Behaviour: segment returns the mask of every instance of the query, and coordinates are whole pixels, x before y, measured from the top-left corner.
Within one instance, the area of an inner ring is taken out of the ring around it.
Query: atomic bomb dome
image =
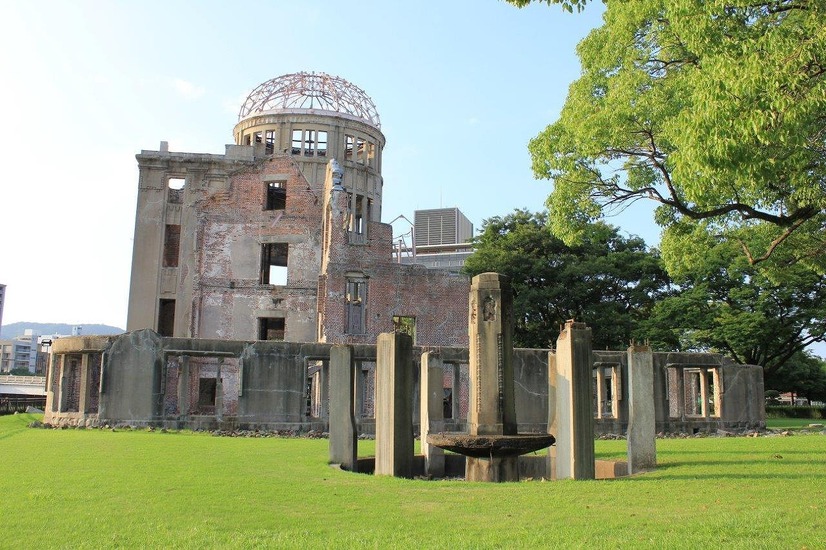
[[[322,73],[300,72],[280,76],[262,83],[252,91],[244,102],[239,112],[239,121],[251,116],[262,114],[272,111],[291,111],[302,110],[323,111],[347,115],[368,123],[376,128],[380,128],[380,119],[374,103],[364,91],[343,78]]]

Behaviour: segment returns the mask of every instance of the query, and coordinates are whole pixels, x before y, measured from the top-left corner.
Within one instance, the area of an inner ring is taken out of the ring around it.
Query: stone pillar
[[[556,411],[557,397],[557,377],[556,356],[554,352],[548,352],[548,413],[547,430],[549,434],[556,436],[558,441],[559,425],[559,419]],[[548,448],[548,474],[550,479],[556,479],[557,446],[553,445]]]
[[[354,389],[356,385],[356,373],[353,355],[352,347],[347,345],[333,345],[330,352],[330,384],[331,388],[329,406],[330,410],[329,433],[329,462],[335,464],[340,464],[343,469],[350,471],[357,471],[357,437],[356,422],[354,412]]]
[[[653,356],[650,346],[640,345],[632,345],[628,350],[628,384],[629,400],[628,409],[627,454],[629,475],[656,468],[656,427],[654,397],[654,379]]]
[[[412,413],[412,338],[408,335],[400,333],[383,333],[378,336],[377,345],[375,423],[376,421],[376,446],[375,475],[390,475],[398,477],[412,477],[414,448]]]
[[[553,434],[556,438],[556,453],[557,457],[555,471],[558,479],[595,479],[594,425],[593,410],[591,329],[584,324],[568,320],[565,325],[557,341],[556,358],[557,373],[556,378],[556,419],[557,433]]]
[[[319,418],[323,420],[327,420],[329,416],[329,390],[330,368],[329,361],[324,360],[320,369],[319,372],[320,398],[319,409]]]
[[[85,414],[87,411],[88,401],[90,389],[89,386],[89,354],[87,353],[82,354],[80,369],[80,384],[78,408],[78,413]]]
[[[179,369],[177,393],[178,405],[178,416],[179,420],[187,420],[189,416],[190,404],[190,373],[189,356],[184,355],[179,358]]]
[[[471,284],[469,320],[470,383],[469,430],[471,435],[516,435],[516,421],[513,376],[511,330],[512,295],[508,278],[496,273],[484,273],[474,277]]]
[[[472,278],[469,302],[469,354],[470,358],[469,375],[470,392],[468,422],[470,435],[517,435],[512,357],[512,294],[509,278],[497,273],[483,273]],[[483,458],[468,456],[466,460],[466,480],[471,481],[518,481],[518,456],[489,457]]]
[[[438,433],[444,431],[444,409],[443,405],[444,397],[443,381],[444,375],[443,364],[438,355],[432,352],[425,352],[421,358],[420,397],[420,444],[425,463],[425,474],[434,477],[444,477],[445,467],[444,451],[440,448],[434,446],[427,443],[427,435],[431,432]]]
[[[221,422],[223,414],[223,406],[224,398],[223,393],[222,370],[223,359],[219,359],[216,371],[216,385],[215,408],[215,416],[217,422]]]
[[[700,415],[705,419],[709,418],[708,407],[708,388],[707,369],[702,367],[699,371],[700,397]]]
[[[461,401],[460,397],[461,379],[461,364],[455,362],[452,366],[452,404],[452,421],[455,423],[467,420],[461,418]]]

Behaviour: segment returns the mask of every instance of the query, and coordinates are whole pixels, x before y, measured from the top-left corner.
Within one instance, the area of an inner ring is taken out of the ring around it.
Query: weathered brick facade
[[[236,145],[228,145],[224,155],[169,152],[163,143],[160,151],[143,151],[137,156],[140,174],[127,331],[151,328],[166,336],[244,340],[280,339],[299,342],[374,343],[378,333],[392,331],[398,323],[406,324],[420,346],[461,346],[467,343],[467,295],[470,282],[463,276],[392,261],[392,227],[381,222],[381,154],[385,139],[374,117],[311,109],[279,108],[252,112],[235,127]]]

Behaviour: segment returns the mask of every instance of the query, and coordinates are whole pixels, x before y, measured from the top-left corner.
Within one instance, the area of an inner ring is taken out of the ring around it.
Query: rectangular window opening
[[[294,129],[292,132],[291,149],[291,153],[294,155],[301,154],[302,150],[303,134],[303,130],[299,129]]]
[[[276,182],[268,182],[266,185],[266,195],[265,210],[284,210],[286,207],[286,193],[285,182],[281,181]]]
[[[198,408],[199,412],[209,414],[214,412],[217,394],[217,378],[213,377],[214,378],[199,378],[198,395]]]
[[[287,282],[288,250],[288,243],[267,243],[262,245],[262,256],[261,263],[260,284],[266,284],[284,286]]]
[[[354,136],[350,135],[345,135],[345,154],[344,156],[345,160],[353,160],[353,157],[355,140]]]
[[[159,306],[157,332],[162,336],[169,337],[173,336],[174,329],[175,309],[175,299],[159,299]]]
[[[321,157],[325,157],[327,152],[327,147],[328,133],[325,131],[318,131],[317,134],[316,152],[317,156]]]
[[[276,341],[283,341],[285,336],[285,318],[281,317],[269,317],[265,318],[259,318],[259,340]]]
[[[361,164],[366,164],[366,141],[362,138],[358,138],[356,143],[357,153],[357,162]]]
[[[276,137],[276,130],[266,130],[265,135],[265,150],[266,154],[273,154],[275,149]]]
[[[346,320],[345,332],[351,334],[365,334],[365,319],[366,297],[367,288],[366,281],[360,280],[348,279],[346,286]]]

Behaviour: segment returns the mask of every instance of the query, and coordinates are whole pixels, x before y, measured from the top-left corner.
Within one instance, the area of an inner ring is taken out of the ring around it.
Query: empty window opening
[[[392,320],[395,332],[403,333],[408,335],[412,338],[414,346],[416,343],[416,318],[411,316],[393,316]]]
[[[362,236],[366,235],[367,224],[370,214],[370,210],[372,206],[372,201],[362,195],[354,194],[350,194],[350,207],[351,213],[350,220],[350,233],[355,235]]]
[[[281,181],[276,182],[268,182],[266,185],[266,195],[265,210],[284,210],[286,207],[286,193],[285,182]]]
[[[326,414],[326,397],[324,389],[325,380],[323,378],[324,374],[323,361],[318,360],[308,361],[307,376],[306,411],[307,416],[313,418],[323,418]]]
[[[328,133],[325,131],[317,131],[316,147],[315,148],[317,156],[326,156],[327,151],[327,147]]]
[[[366,141],[362,138],[358,138],[356,143],[357,153],[357,162],[361,164],[366,164]]]
[[[292,131],[292,140],[291,153],[294,155],[302,153],[303,131],[299,129]]]
[[[250,135],[246,135],[244,138],[244,144],[248,146],[251,145],[251,137]]]
[[[185,178],[168,178],[168,188],[174,190],[182,190],[185,186]]]
[[[620,371],[619,366],[596,366],[593,370],[592,386],[594,394],[593,409],[594,417],[598,419],[603,418],[618,418],[619,399],[621,394],[620,381]]]
[[[348,279],[346,286],[346,320],[345,332],[351,334],[365,334],[365,318],[367,285],[365,280]]]
[[[267,284],[284,286],[287,282],[288,248],[288,243],[268,243],[262,245],[262,254],[260,280],[260,284]]]
[[[181,226],[177,225],[167,224],[165,227],[163,260],[163,267],[178,267],[179,263],[180,239],[180,234]]]
[[[202,413],[214,413],[217,394],[217,378],[199,378],[198,397],[198,410]]]
[[[325,131],[321,131],[309,129],[305,130],[301,129],[293,129],[291,135],[291,151],[293,155],[314,156],[326,156],[328,140],[328,133]]]
[[[369,166],[375,166],[375,154],[376,146],[372,142],[368,142],[367,152],[368,162]]]
[[[685,416],[702,417],[719,417],[719,375],[717,369],[693,368],[683,370],[684,379],[683,400]]]
[[[64,397],[64,406],[61,412],[79,412],[80,390],[80,379],[81,363],[80,358],[69,357],[65,369],[63,381],[65,385],[63,389]]]
[[[265,133],[265,150],[266,154],[273,154],[275,149],[276,137],[276,130],[267,130]]]
[[[283,341],[285,336],[285,319],[282,317],[268,317],[266,318],[259,318],[259,340]]]
[[[169,337],[173,336],[175,315],[175,299],[161,299],[159,302],[159,306],[157,332],[162,336]]]
[[[345,154],[344,156],[345,160],[353,160],[353,156],[355,144],[355,137],[351,135],[345,135]]]
[[[260,131],[256,132],[255,131],[254,137],[255,135],[255,143],[262,143],[263,141],[263,133]]]
[[[453,388],[443,388],[443,419],[452,419],[453,415]]]

